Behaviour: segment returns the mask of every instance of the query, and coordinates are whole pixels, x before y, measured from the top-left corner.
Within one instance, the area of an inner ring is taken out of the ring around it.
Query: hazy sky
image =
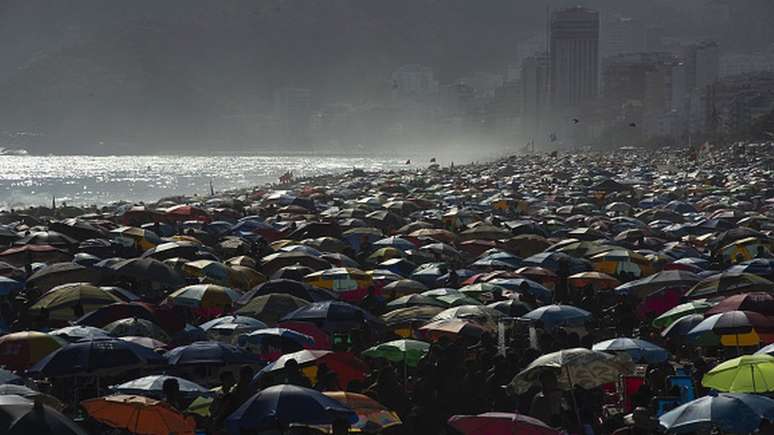
[[[1,0],[0,5],[0,129],[7,144],[25,146],[39,152],[143,152],[199,149],[213,142],[234,149],[263,145],[261,135],[246,119],[259,119],[272,110],[273,90],[284,85],[312,89],[315,103],[376,104],[388,89],[390,73],[401,64],[418,63],[432,67],[443,84],[476,71],[502,73],[515,55],[515,46],[521,40],[544,31],[546,5],[560,8],[580,1],[495,0],[225,0]],[[741,25],[708,30],[705,18],[706,6],[724,3],[716,0],[599,0],[580,3],[600,9],[603,14],[624,14],[661,26],[668,37],[711,36],[722,40],[724,49],[757,49],[772,43],[772,0],[730,0],[732,19]]]

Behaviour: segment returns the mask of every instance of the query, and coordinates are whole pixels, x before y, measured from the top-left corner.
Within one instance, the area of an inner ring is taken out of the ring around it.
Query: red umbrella
[[[490,412],[477,415],[457,415],[453,416],[449,419],[448,424],[465,435],[559,435],[560,432],[550,427],[546,424],[539,420],[525,415],[510,413]]]
[[[751,311],[770,316],[774,315],[774,296],[766,292],[753,292],[730,296],[724,299],[705,313],[705,316],[732,311]]]
[[[330,350],[332,347],[331,341],[329,335],[324,331],[312,323],[300,321],[286,321],[278,324],[276,327],[290,329],[311,337],[314,339],[314,344],[309,348],[315,350]]]

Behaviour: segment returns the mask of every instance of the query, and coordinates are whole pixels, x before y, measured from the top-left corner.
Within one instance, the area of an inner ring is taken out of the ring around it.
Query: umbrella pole
[[[751,375],[752,389],[752,393],[756,393],[755,381],[754,376],[754,367],[751,363],[750,367]]]
[[[578,426],[579,424],[578,430],[582,432],[582,424],[578,406],[576,398],[574,393],[574,389],[572,380],[569,368],[569,366],[566,366],[566,372],[570,388],[571,397],[574,411],[577,420]]]

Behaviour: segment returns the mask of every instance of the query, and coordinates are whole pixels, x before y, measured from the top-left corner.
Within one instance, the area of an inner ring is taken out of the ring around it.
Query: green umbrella
[[[411,367],[416,367],[419,361],[426,355],[430,348],[430,344],[421,341],[408,339],[396,340],[380,344],[372,347],[364,351],[362,355],[372,358],[382,358],[394,362],[402,362]]]
[[[774,391],[774,357],[764,354],[745,355],[721,363],[705,374],[702,380],[702,385],[718,391],[740,393],[762,393]]]
[[[703,300],[697,300],[678,305],[663,313],[655,319],[653,320],[652,325],[657,328],[666,328],[679,319],[687,315],[698,313],[702,313],[712,307],[713,304]]]

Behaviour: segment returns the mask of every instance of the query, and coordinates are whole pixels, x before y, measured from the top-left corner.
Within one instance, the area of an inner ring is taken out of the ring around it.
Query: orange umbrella
[[[196,423],[191,417],[185,417],[165,402],[152,399],[147,397],[134,395],[114,395],[90,399],[80,403],[91,417],[98,421],[114,428],[123,429],[136,434],[149,435],[167,435],[171,433],[178,435],[194,435]]]
[[[590,285],[595,289],[611,289],[620,285],[620,281],[614,277],[604,273],[598,272],[590,272],[588,271],[575,274],[568,277],[568,282],[576,288],[582,288]]]

